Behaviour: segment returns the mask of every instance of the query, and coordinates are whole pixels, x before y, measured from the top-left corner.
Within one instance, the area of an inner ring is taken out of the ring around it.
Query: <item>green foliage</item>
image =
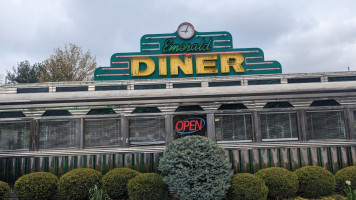
[[[83,81],[92,80],[94,71],[96,67],[96,58],[91,56],[90,52],[83,53],[82,49],[74,44],[70,44],[65,46],[64,50],[58,48],[54,50],[55,54],[51,55],[48,59],[44,61],[44,69],[41,71],[40,82],[47,82],[70,81]]]
[[[255,175],[263,179],[269,190],[269,194],[268,195],[269,199],[280,199],[294,197],[296,194],[298,190],[298,177],[292,172],[291,172],[284,168],[276,167],[269,167],[271,168],[262,169],[258,171]]]
[[[104,190],[100,188],[96,185],[94,187],[89,190],[89,200],[110,200],[110,197],[109,196]]]
[[[169,194],[167,186],[164,183],[161,175],[154,173],[146,173],[138,175],[136,177],[130,180],[129,181],[127,186],[128,190],[129,200],[169,200]]]
[[[62,176],[61,177],[58,184],[58,190],[59,194],[67,199],[75,200],[88,199],[89,197],[89,190],[95,186],[96,185],[101,186],[101,180],[102,176],[100,172],[93,169],[85,168],[81,168],[79,169],[75,169],[68,172]]]
[[[345,187],[344,191],[346,195],[348,200],[356,200],[356,188],[354,191],[351,187],[351,183],[349,181],[349,184]]]
[[[10,188],[8,184],[4,182],[0,181],[0,200],[4,200],[7,199],[8,195],[9,197]]]
[[[40,73],[43,68],[43,64],[39,63],[35,63],[35,64],[31,66],[29,62],[30,61],[25,60],[27,61],[20,62],[17,67],[18,68],[13,67],[13,72],[11,72],[7,71],[7,78],[9,83],[34,83],[39,82]]]
[[[111,170],[103,176],[102,180],[103,188],[108,194],[111,198],[116,199],[128,199],[127,186],[128,181],[141,173],[137,171],[127,168],[116,168]]]
[[[321,167],[317,166],[307,166],[296,170],[295,172],[298,177],[299,181],[299,192],[302,197],[315,198],[323,196],[331,195],[334,191],[335,187],[335,178],[332,173]]]
[[[267,198],[268,193],[268,189],[263,180],[260,178],[254,175],[247,173],[243,173],[241,174],[237,174],[233,175],[230,188],[227,194],[228,200],[266,200]]]
[[[172,143],[168,145],[162,159],[160,160],[159,169],[164,177],[163,179],[175,196],[181,200],[202,199],[221,199],[225,194],[230,186],[231,178],[233,173],[231,164],[228,161],[224,150],[208,138],[200,136],[188,136],[173,141]]]
[[[331,195],[333,196],[320,197],[316,199],[315,198],[309,199],[310,198],[297,197],[289,199],[287,200],[345,200],[347,199],[343,196],[339,195]]]
[[[23,176],[18,179],[15,183],[14,187],[14,191],[18,198],[22,200],[31,200],[35,199],[38,200],[42,200],[53,199],[57,192],[57,190],[58,178],[54,175],[50,173],[44,172],[35,172]]]
[[[342,169],[338,171],[337,172],[335,175],[336,182],[336,186],[335,191],[341,194],[342,194],[344,189],[346,185],[346,181],[350,181],[351,183],[351,189],[356,189],[356,166],[351,166]]]

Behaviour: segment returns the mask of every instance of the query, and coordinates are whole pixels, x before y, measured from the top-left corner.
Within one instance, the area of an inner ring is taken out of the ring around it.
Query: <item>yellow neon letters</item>
[[[193,67],[195,66],[196,74],[215,74],[219,73],[219,68],[217,67],[218,55],[216,54],[208,54],[204,55],[196,55],[194,66],[192,55],[184,55],[184,61],[178,56],[169,56],[170,74],[175,76],[179,75],[179,69],[186,75],[193,75]],[[156,68],[156,64],[154,60],[148,57],[135,57],[131,59],[131,76],[136,77],[144,77],[153,74]],[[230,73],[230,68],[232,67],[234,71],[240,73],[245,72],[244,68],[241,66],[244,61],[244,57],[240,54],[220,54],[220,72],[224,74]],[[167,57],[162,56],[158,58],[158,72],[159,76],[168,76],[167,63]],[[146,66],[146,68],[140,70],[140,64]]]

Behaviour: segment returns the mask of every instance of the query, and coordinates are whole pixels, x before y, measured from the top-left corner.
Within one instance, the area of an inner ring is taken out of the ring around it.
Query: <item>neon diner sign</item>
[[[189,118],[182,120],[178,120],[180,121],[176,122],[175,129],[176,132],[180,134],[190,134],[195,132],[200,131],[205,127],[206,123],[204,119],[199,117],[191,117],[193,118]]]

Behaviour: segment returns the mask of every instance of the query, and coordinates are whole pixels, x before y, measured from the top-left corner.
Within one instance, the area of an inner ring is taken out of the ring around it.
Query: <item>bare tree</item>
[[[59,48],[55,49],[54,54],[50,56],[50,58],[44,61],[44,66],[41,72],[39,80],[41,82],[48,82],[71,81],[84,81],[93,80],[93,75],[97,64],[95,56],[91,56],[90,52],[88,51],[84,53],[81,48],[74,44],[70,44],[65,46],[63,50]]]

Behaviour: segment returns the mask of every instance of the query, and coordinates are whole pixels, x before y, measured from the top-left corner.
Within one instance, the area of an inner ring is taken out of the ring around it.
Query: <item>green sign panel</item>
[[[93,79],[97,81],[110,80],[154,79],[165,78],[180,78],[193,77],[216,76],[242,75],[257,74],[268,74],[281,73],[282,71],[280,63],[276,61],[265,61],[263,51],[258,48],[243,48],[233,49],[232,37],[229,32],[197,32],[190,23],[182,23],[178,28],[176,32],[168,34],[152,34],[144,35],[141,39],[141,51],[136,53],[117,53],[112,55],[110,67],[100,67],[96,69]]]

